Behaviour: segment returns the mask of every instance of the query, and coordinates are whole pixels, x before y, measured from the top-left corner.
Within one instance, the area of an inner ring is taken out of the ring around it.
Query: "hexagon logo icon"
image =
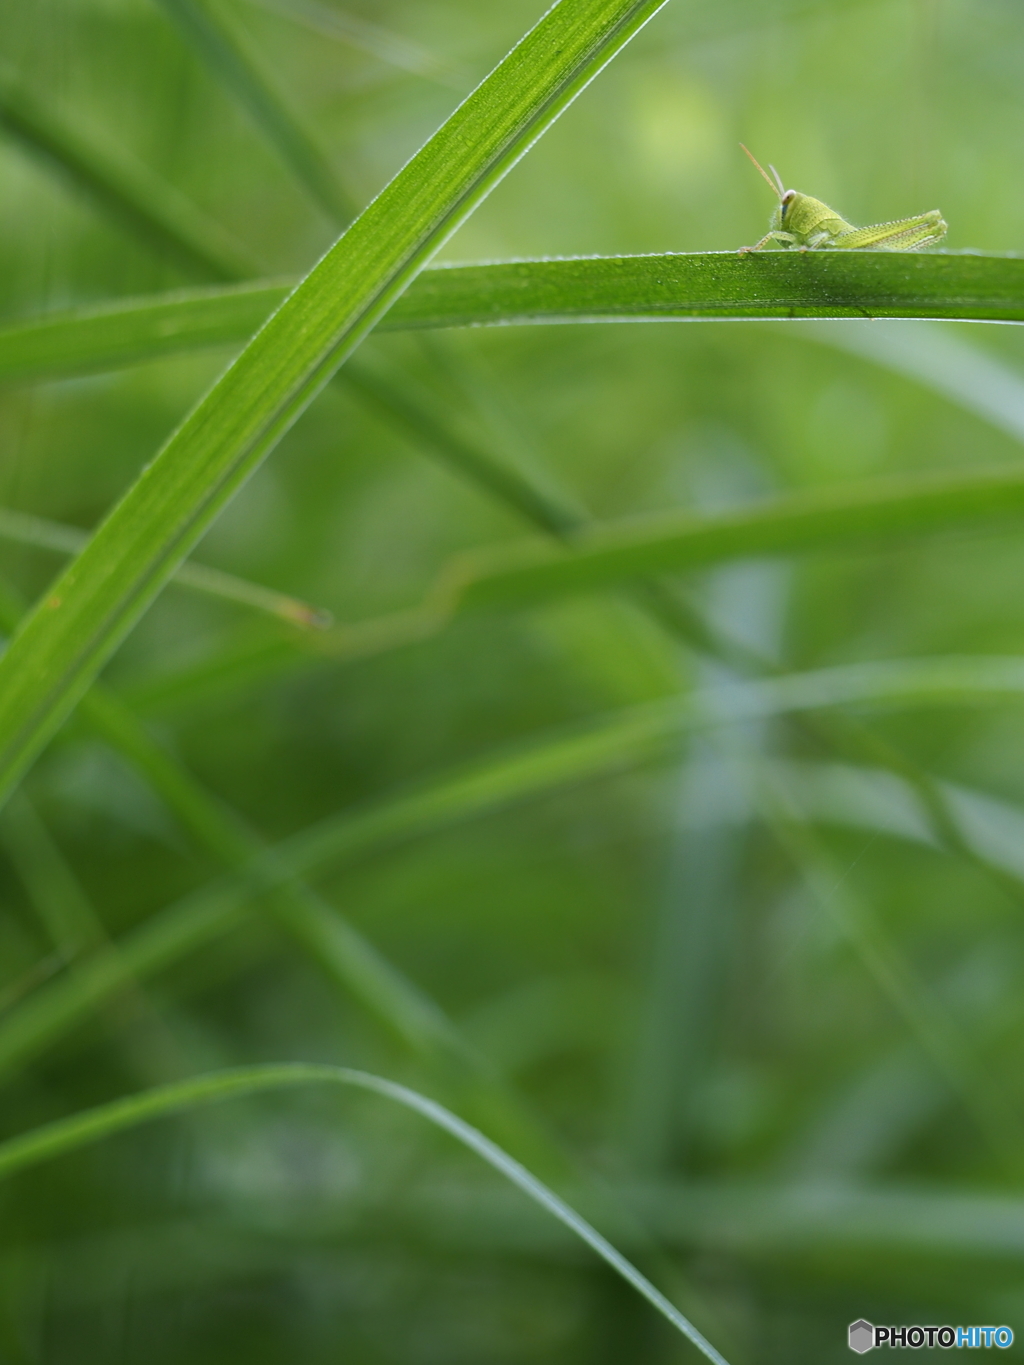
[[[868,1321],[861,1319],[849,1325],[849,1348],[855,1352],[861,1354],[866,1352],[874,1347],[874,1328]]]

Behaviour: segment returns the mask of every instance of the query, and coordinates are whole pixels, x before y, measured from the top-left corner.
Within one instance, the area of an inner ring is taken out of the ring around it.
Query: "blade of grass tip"
[[[0,1179],[83,1146],[159,1118],[173,1116],[216,1101],[304,1084],[336,1084],[365,1090],[405,1107],[455,1138],[579,1238],[652,1305],[715,1365],[728,1365],[721,1355],[653,1284],[576,1211],[499,1146],[434,1100],[385,1078],[347,1068],[313,1064],[289,1063],[227,1070],[160,1087],[72,1115],[0,1144]]]
[[[352,219],[356,207],[340,184],[329,162],[310,135],[258,71],[223,9],[207,0],[159,0],[217,80],[230,89],[248,111],[256,124],[277,149],[285,163],[332,222],[340,227]]]
[[[332,621],[331,614],[296,598],[248,581],[226,572],[188,560],[180,564],[171,580],[182,586],[259,610],[292,624],[304,627],[326,628]],[[66,555],[75,555],[83,549],[90,539],[90,533],[71,526],[12,509],[0,508],[0,538]]]
[[[792,806],[788,793],[773,779],[770,769],[758,764],[755,784],[763,817],[802,874],[811,893],[841,929],[880,991],[889,1001],[963,1105],[1000,1164],[1014,1177],[1020,1172],[1020,1128],[1000,1096],[988,1084],[978,1082],[979,1068],[966,1039],[931,996],[884,928],[852,892],[809,827]]]
[[[447,58],[401,36],[346,11],[311,0],[248,0],[255,6],[298,23],[313,31],[343,42],[396,68],[457,90],[463,90],[471,81],[470,74],[459,69]]]
[[[446,622],[429,606],[359,622],[319,626],[317,630],[284,638],[278,633],[269,638],[265,632],[253,638],[248,633],[202,659],[173,671],[161,671],[150,679],[133,684],[122,692],[135,712],[161,713],[221,699],[242,687],[262,685],[276,677],[294,674],[297,669],[326,663],[351,662],[422,642],[440,630]]]
[[[80,555],[27,620],[0,661],[0,797],[4,798],[76,703],[83,691],[220,511],[420,269],[501,178],[625,43],[661,8],[665,0],[560,0],[396,176],[260,331],[152,461]]]
[[[123,150],[92,135],[87,135],[54,113],[50,105],[34,98],[6,64],[0,64],[0,125],[31,151],[72,181],[132,233],[185,269],[204,278],[237,278],[259,273],[240,245],[220,225],[199,210],[191,201]]]

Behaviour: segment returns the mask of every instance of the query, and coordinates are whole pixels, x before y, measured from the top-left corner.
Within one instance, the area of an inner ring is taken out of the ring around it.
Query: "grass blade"
[[[0,664],[0,798],[6,795],[203,532],[334,372],[406,288],[412,278],[505,173],[624,44],[660,8],[664,0],[561,0],[478,88],[367,209],[271,319],[168,442],[16,636]]]
[[[646,576],[694,569],[746,558],[795,553],[863,543],[875,543],[1020,515],[1024,510],[1024,471],[1012,467],[965,474],[928,476],[861,483],[767,500],[716,516],[698,517],[688,512],[634,520],[623,526],[605,526],[576,536],[571,550],[542,542],[531,542],[466,556],[453,563],[439,581],[434,594],[439,605],[447,600],[458,610],[506,608],[532,603],[567,593],[602,590]]]
[[[462,91],[470,81],[469,73],[463,73],[442,55],[430,51],[408,39],[350,13],[314,0],[249,0],[254,5],[303,25],[315,32],[343,42],[396,68]]]
[[[118,942],[117,955],[83,961],[74,979],[49,982],[0,1024],[0,1075],[11,1072],[59,1038],[127,980],[154,975],[237,927],[275,880],[348,865],[423,836],[593,778],[626,771],[676,754],[682,737],[692,729],[722,723],[721,695],[717,692],[632,707],[565,734],[548,737],[520,751],[494,757],[356,810],[345,810],[273,848],[239,873],[165,909]],[[1024,660],[1013,658],[935,658],[843,667],[734,686],[729,701],[729,719],[749,719],[859,703],[914,706],[984,698],[1024,696]]]
[[[223,599],[239,603],[267,613],[290,624],[305,627],[326,627],[330,622],[330,614],[301,600],[240,578],[221,570],[186,560],[176,570],[172,580],[178,584]],[[83,549],[90,539],[90,534],[78,528],[12,509],[0,508],[0,538],[65,555],[75,555]]]
[[[354,216],[354,206],[339,182],[327,159],[309,134],[256,70],[223,13],[207,0],[160,0],[163,5],[216,78],[231,90],[248,111],[257,125],[277,148],[283,160],[311,196],[335,224],[342,225]]]
[[[962,318],[1001,321],[1024,321],[1024,259],[998,256],[869,252],[772,253],[757,265],[759,287],[754,299],[743,274],[750,259],[726,253],[515,261],[483,265],[451,265],[425,269],[377,325],[381,331],[516,324],[663,321],[676,319],[830,317]],[[246,341],[288,293],[293,281],[260,280],[251,284],[182,291],[45,316],[0,331],[0,380],[53,378],[142,361],[181,350]],[[901,347],[898,358],[882,340],[871,346],[873,332],[811,329],[797,334],[862,353],[934,385],[934,367],[916,359],[914,347]],[[956,384],[958,400],[980,410],[973,382]],[[840,299],[839,284],[854,303]],[[832,303],[822,300],[833,289]]]
[[[796,335],[859,357],[909,378],[1020,441],[1024,441],[1024,379],[996,356],[970,344],[951,330],[928,324],[916,326],[910,334],[891,324],[871,325],[860,323],[839,328],[823,322],[796,330]]]
[[[191,201],[122,149],[85,134],[28,92],[9,68],[0,64],[0,125],[31,151],[89,195],[105,211],[136,236],[192,274],[208,279],[241,278],[256,272],[243,249],[224,228],[199,210]]]
[[[296,280],[290,279],[174,291],[67,311],[56,311],[0,329],[0,380],[18,382],[56,379],[106,371],[196,349],[240,343],[252,336],[295,287]]]
[[[746,255],[728,251],[639,256],[529,260],[441,268],[426,274],[390,320],[389,326],[419,327],[724,318],[831,318],[900,317],[1024,321],[1024,258],[943,253],[909,254],[863,251],[774,252]]]
[[[48,830],[25,795],[19,792],[0,815],[0,843],[26,888],[53,947],[65,963],[86,951],[104,946],[107,941],[106,933],[93,908]]]
[[[435,1101],[385,1078],[347,1068],[313,1064],[293,1063],[230,1069],[161,1087],[76,1114],[0,1144],[0,1179],[113,1134],[162,1117],[183,1113],[210,1102],[302,1084],[323,1083],[354,1087],[382,1096],[424,1117],[473,1152],[576,1235],[647,1300],[715,1365],[728,1364],[694,1326],[626,1259],[600,1233],[563,1200],[493,1142]]]

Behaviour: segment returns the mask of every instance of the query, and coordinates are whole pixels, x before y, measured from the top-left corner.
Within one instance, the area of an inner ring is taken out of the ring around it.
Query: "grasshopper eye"
[[[794,199],[796,192],[793,190],[788,190],[781,196],[780,203],[780,217],[784,219],[788,208]]]

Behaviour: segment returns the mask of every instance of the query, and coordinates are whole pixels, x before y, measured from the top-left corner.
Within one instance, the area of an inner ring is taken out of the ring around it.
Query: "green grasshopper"
[[[741,254],[759,250],[770,241],[778,242],[786,250],[847,249],[916,250],[941,240],[948,228],[938,209],[920,215],[857,229],[821,201],[792,189],[785,189],[776,169],[771,165],[772,179],[742,143],[742,149],[779,199],[779,204],[772,216],[768,233],[754,246],[740,248]]]

